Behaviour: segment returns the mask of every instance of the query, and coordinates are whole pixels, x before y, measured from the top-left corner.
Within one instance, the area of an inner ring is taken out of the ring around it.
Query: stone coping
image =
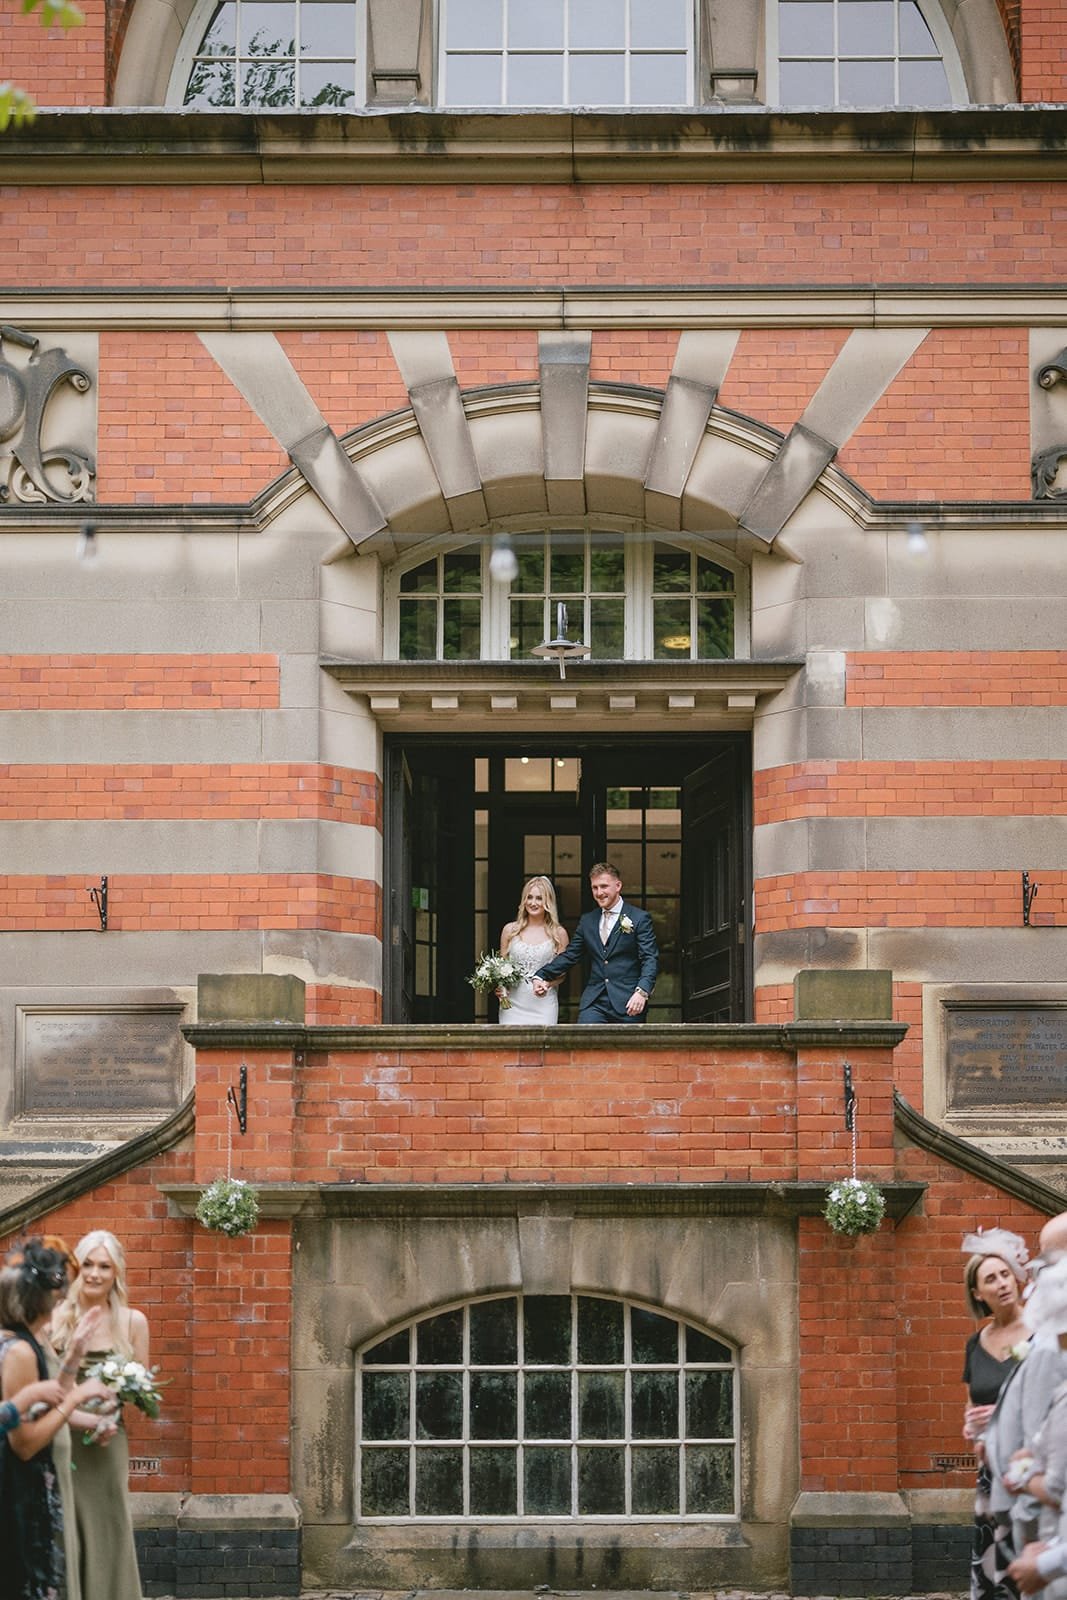
[[[292,1494],[195,1494],[183,1492],[134,1492],[130,1494],[131,1513],[135,1528],[146,1528],[163,1526],[204,1533],[225,1530],[260,1530],[301,1527],[302,1519],[299,1503]]]
[[[894,1022],[822,1022],[775,1024],[726,1024],[562,1025],[550,1028],[502,1028],[497,1024],[423,1024],[348,1026],[296,1026],[286,1022],[189,1024],[180,1030],[196,1050],[226,1049],[284,1050],[300,1053],[454,1051],[466,1053],[507,1051],[522,1057],[525,1066],[536,1051],[547,1057],[579,1051],[608,1056],[670,1049],[688,1055],[724,1050],[793,1052],[805,1049],[894,1049],[906,1035],[908,1025]]]
[[[366,110],[347,112],[214,112],[153,108],[41,109],[32,125],[10,130],[5,139],[5,180],[8,184],[71,183],[155,183],[525,183],[850,181],[1008,181],[1053,179],[1067,144],[1067,106],[1016,105],[935,110],[787,110],[757,106],[710,106],[648,111]]]
[[[620,1184],[459,1184],[445,1181],[430,1184],[330,1183],[254,1183],[263,1218],[328,1219],[419,1216],[546,1216],[587,1217],[664,1215],[686,1217],[719,1216],[788,1217],[821,1215],[831,1177],[824,1181],[740,1182]],[[920,1182],[889,1180],[880,1184],[889,1218],[899,1220],[910,1213],[928,1187]],[[192,1217],[206,1184],[168,1183],[159,1188],[180,1214]]]
[[[909,1509],[899,1493],[846,1491],[842,1492],[801,1492],[794,1504],[790,1517],[790,1526],[811,1528],[832,1527],[854,1527],[861,1528],[907,1526],[911,1521]]]

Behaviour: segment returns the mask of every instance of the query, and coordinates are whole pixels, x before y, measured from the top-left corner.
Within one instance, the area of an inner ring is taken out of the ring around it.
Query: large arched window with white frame
[[[536,0],[440,0],[439,103],[455,107],[680,106],[692,103],[694,92],[694,0]]]
[[[647,1306],[599,1295],[505,1295],[476,1300],[423,1317],[376,1340],[356,1356],[357,1521],[583,1519],[729,1520],[738,1515],[738,1441],[737,1368],[733,1350],[710,1332]]]
[[[566,607],[569,637],[589,645],[592,660],[707,660],[746,657],[749,651],[747,570],[709,540],[685,534],[625,534],[608,530],[552,529],[510,534],[517,569],[511,580],[499,581],[490,573],[490,542],[443,539],[395,564],[385,574],[386,657],[395,660],[526,660],[535,646],[555,635],[559,605]]]
[[[969,103],[961,61],[944,14],[935,0],[767,0],[768,66],[768,103],[786,106],[869,108],[903,106],[935,108]]]
[[[366,0],[201,0],[187,25],[172,73],[167,103],[194,109],[269,109],[340,110],[362,107],[366,98]]]

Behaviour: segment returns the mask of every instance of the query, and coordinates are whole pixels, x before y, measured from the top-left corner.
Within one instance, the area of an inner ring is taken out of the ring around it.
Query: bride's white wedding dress
[[[542,996],[535,995],[531,981],[533,975],[553,958],[556,952],[554,941],[549,938],[532,945],[514,937],[508,948],[507,955],[522,971],[524,975],[520,983],[509,991],[510,1007],[499,1011],[499,1020],[502,1024],[520,1026],[555,1026],[558,1021],[558,992],[553,986]]]

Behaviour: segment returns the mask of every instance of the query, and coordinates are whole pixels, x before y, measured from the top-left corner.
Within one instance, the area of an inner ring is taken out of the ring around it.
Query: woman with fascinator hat
[[[963,1374],[968,1396],[964,1416],[964,1436],[973,1443],[978,1464],[975,1518],[971,1560],[970,1600],[1014,1600],[1018,1593],[1006,1575],[1013,1556],[1010,1539],[1010,1523],[995,1518],[990,1505],[991,1477],[982,1446],[982,1437],[1001,1389],[1017,1363],[1016,1351],[1027,1342],[1030,1332],[1023,1319],[1022,1291],[1026,1283],[1029,1252],[1021,1237],[1005,1229],[997,1228],[964,1236],[962,1247],[969,1257],[965,1270],[965,1288],[970,1313],[983,1324],[967,1341]]]
[[[46,1332],[54,1307],[66,1288],[69,1255],[62,1241],[33,1238],[8,1254],[0,1269],[0,1379],[4,1401],[21,1400],[28,1384],[46,1384],[50,1376],[56,1378],[63,1397],[37,1417],[24,1417],[4,1435],[0,1448],[0,1600],[55,1600],[63,1592],[68,1600],[79,1600],[77,1572],[64,1550],[64,1502],[69,1500],[70,1450],[68,1423],[95,1428],[101,1418],[79,1408],[91,1400],[112,1408],[114,1398],[96,1379],[74,1384],[74,1373],[92,1338],[96,1319],[85,1319],[74,1332],[70,1355],[61,1368],[46,1342]]]

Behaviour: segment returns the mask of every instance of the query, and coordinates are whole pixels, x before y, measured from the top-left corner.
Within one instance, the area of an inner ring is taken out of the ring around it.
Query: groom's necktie
[[[603,911],[600,922],[600,936],[602,944],[605,945],[608,941],[611,929],[612,919],[609,912]]]

